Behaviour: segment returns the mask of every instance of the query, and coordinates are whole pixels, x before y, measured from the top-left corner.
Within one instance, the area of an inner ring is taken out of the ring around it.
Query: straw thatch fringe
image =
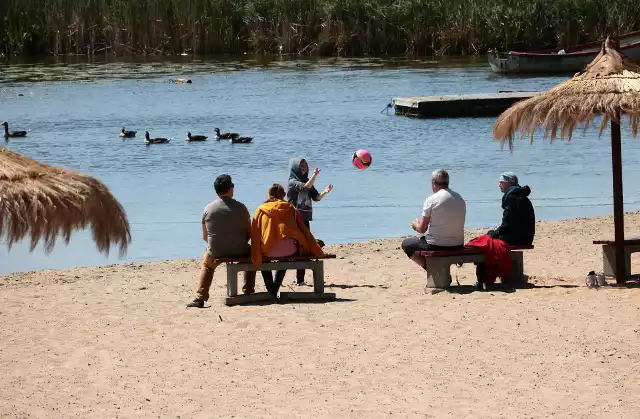
[[[640,123],[640,67],[624,59],[621,54],[612,47],[613,43],[608,39],[603,44],[602,51],[584,71],[547,92],[515,104],[501,115],[496,121],[493,131],[494,138],[508,142],[511,150],[515,134],[520,131],[520,139],[528,134],[533,142],[533,132],[538,128],[544,129],[545,137],[554,141],[557,137],[570,139],[574,130],[582,124],[586,130],[594,118],[602,116],[603,120],[600,129],[600,136],[610,120],[619,122],[620,111],[627,116],[633,136],[636,137]]]
[[[112,245],[119,246],[120,256],[124,255],[131,240],[130,229],[124,209],[109,191],[106,186],[94,178],[67,170],[43,164],[0,147],[0,237],[6,237],[9,248],[26,237],[30,236],[30,250],[34,249],[40,240],[44,241],[45,252],[51,252],[58,236],[62,236],[68,244],[72,231],[85,228],[90,224],[94,240],[99,251],[108,255]]]

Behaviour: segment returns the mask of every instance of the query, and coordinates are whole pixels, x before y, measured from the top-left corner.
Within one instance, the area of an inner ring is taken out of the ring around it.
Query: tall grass
[[[626,32],[640,28],[640,3],[626,0],[241,0],[0,0],[0,45],[0,50],[6,54],[169,54],[187,52],[199,54],[222,53],[272,53],[281,51],[285,53],[332,55],[393,54],[423,55],[484,53],[489,48],[514,49],[534,49],[569,45],[595,39],[605,34]]]

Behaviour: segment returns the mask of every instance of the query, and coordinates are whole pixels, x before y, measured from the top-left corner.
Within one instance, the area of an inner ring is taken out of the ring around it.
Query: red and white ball
[[[363,170],[369,168],[372,162],[372,158],[370,153],[364,149],[360,149],[355,152],[352,157],[352,162],[354,166],[360,170]]]

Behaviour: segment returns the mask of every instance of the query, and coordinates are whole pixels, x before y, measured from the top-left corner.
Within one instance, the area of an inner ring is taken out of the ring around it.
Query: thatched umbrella
[[[522,133],[521,138],[529,134],[532,140],[535,129],[542,128],[552,141],[558,137],[570,139],[574,129],[581,125],[586,129],[594,118],[601,116],[600,136],[610,121],[611,125],[615,242],[616,265],[615,270],[616,282],[623,283],[626,279],[624,249],[624,218],[620,123],[622,113],[627,115],[633,136],[637,136],[640,119],[640,67],[629,61],[619,52],[615,43],[607,37],[599,55],[581,72],[547,92],[516,104],[503,113],[495,123],[493,131],[494,137],[503,141],[509,141],[510,149],[513,145],[513,136],[519,129]]]
[[[26,237],[30,237],[30,249],[33,250],[42,238],[46,251],[51,252],[58,236],[62,235],[68,244],[72,231],[84,228],[91,224],[93,238],[99,251],[108,255],[111,245],[118,245],[121,256],[125,254],[131,239],[129,224],[124,210],[105,185],[96,179],[85,175],[43,164],[6,149],[0,147],[0,237],[6,237],[9,248]]]

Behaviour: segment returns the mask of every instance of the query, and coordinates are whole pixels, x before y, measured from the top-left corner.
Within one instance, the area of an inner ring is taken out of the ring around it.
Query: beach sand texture
[[[640,418],[640,288],[587,289],[583,282],[588,270],[602,268],[600,248],[590,241],[613,236],[611,217],[537,223],[536,249],[525,253],[525,270],[535,287],[511,292],[468,292],[475,281],[473,265],[451,270],[462,286],[458,291],[424,294],[425,274],[402,254],[399,238],[328,247],[339,256],[325,264],[329,292],[337,292],[339,301],[328,303],[226,307],[221,303],[225,292],[225,268],[217,270],[208,309],[187,309],[183,306],[194,297],[200,259],[23,273],[0,277],[0,418],[211,418],[215,417],[308,418],[595,418]],[[627,235],[640,233],[640,213],[626,214]],[[291,271],[285,280],[288,288],[295,276]],[[640,259],[633,260],[635,271],[640,270]],[[479,232],[468,232],[469,239]]]

